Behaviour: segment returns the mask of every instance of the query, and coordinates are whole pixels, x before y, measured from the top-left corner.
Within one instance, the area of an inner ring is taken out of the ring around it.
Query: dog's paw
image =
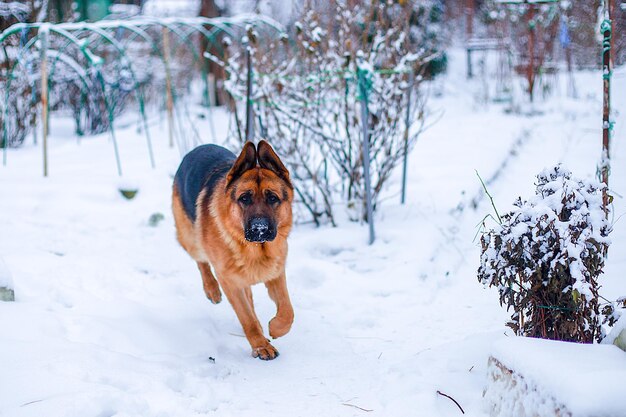
[[[293,322],[293,318],[289,320],[285,320],[279,317],[275,317],[269,321],[269,330],[270,336],[274,339],[281,337],[288,333],[290,329]]]
[[[205,285],[204,288],[205,293],[207,297],[213,304],[217,304],[221,302],[222,300],[222,294],[220,289],[218,285],[213,286],[209,287]]]
[[[268,342],[266,344],[260,347],[253,348],[252,352],[252,356],[259,359],[264,360],[272,360],[279,356],[279,351]]]

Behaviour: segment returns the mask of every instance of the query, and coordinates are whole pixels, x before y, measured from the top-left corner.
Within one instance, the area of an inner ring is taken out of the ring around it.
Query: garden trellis
[[[203,85],[204,103],[209,103],[210,84],[206,65],[202,65],[206,51],[201,50],[200,38],[206,40],[207,48],[223,51],[222,43],[226,37],[233,41],[241,40],[246,31],[253,27],[261,36],[276,37],[285,31],[280,24],[265,16],[254,14],[246,14],[229,18],[159,18],[144,17],[127,20],[105,20],[93,23],[18,23],[0,33],[0,95],[3,99],[0,114],[1,131],[0,144],[4,149],[3,160],[6,165],[8,146],[18,146],[32,130],[36,141],[37,108],[41,105],[42,124],[44,137],[41,145],[47,146],[47,121],[50,110],[69,108],[73,111],[77,134],[110,132],[116,159],[118,173],[122,175],[122,167],[115,134],[114,119],[127,107],[129,100],[135,100],[146,141],[151,165],[155,165],[146,107],[148,103],[167,103],[169,124],[173,123],[173,102],[190,89],[192,80],[200,78]],[[47,175],[47,156],[44,148],[44,175]]]

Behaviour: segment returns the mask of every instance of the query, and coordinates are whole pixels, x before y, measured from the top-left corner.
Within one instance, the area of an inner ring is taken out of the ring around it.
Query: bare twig
[[[502,221],[500,216],[495,205],[493,198],[487,189],[487,188],[484,182],[479,174],[477,170],[475,172],[479,179],[487,196],[489,197],[490,201],[498,219],[498,223],[502,224]]]
[[[20,407],[24,407],[32,404],[44,401],[44,399],[40,399],[36,400],[30,401],[20,405]]]
[[[455,399],[450,396],[446,394],[441,392],[442,391],[437,390],[437,394],[438,394],[447,398],[454,402],[463,414],[465,414],[464,410],[463,409]]]
[[[370,412],[375,411],[372,409],[367,409],[360,407],[359,406],[347,403],[342,403],[342,405],[346,406],[353,407],[366,412]]]

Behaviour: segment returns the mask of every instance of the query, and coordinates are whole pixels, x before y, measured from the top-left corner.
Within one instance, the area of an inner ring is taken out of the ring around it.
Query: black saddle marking
[[[175,175],[175,181],[185,212],[194,223],[196,219],[196,203],[199,195],[205,188],[207,191],[207,198],[211,196],[218,181],[224,178],[233,165],[236,157],[232,152],[220,146],[211,144],[198,146],[188,153],[183,159]]]

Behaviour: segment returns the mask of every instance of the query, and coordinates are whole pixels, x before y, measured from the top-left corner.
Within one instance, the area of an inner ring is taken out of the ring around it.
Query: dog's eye
[[[266,199],[267,203],[271,205],[278,203],[280,200],[276,194],[270,192],[270,193],[267,194]]]
[[[247,206],[252,204],[252,198],[250,194],[249,193],[245,193],[240,196],[238,200],[242,205]]]

